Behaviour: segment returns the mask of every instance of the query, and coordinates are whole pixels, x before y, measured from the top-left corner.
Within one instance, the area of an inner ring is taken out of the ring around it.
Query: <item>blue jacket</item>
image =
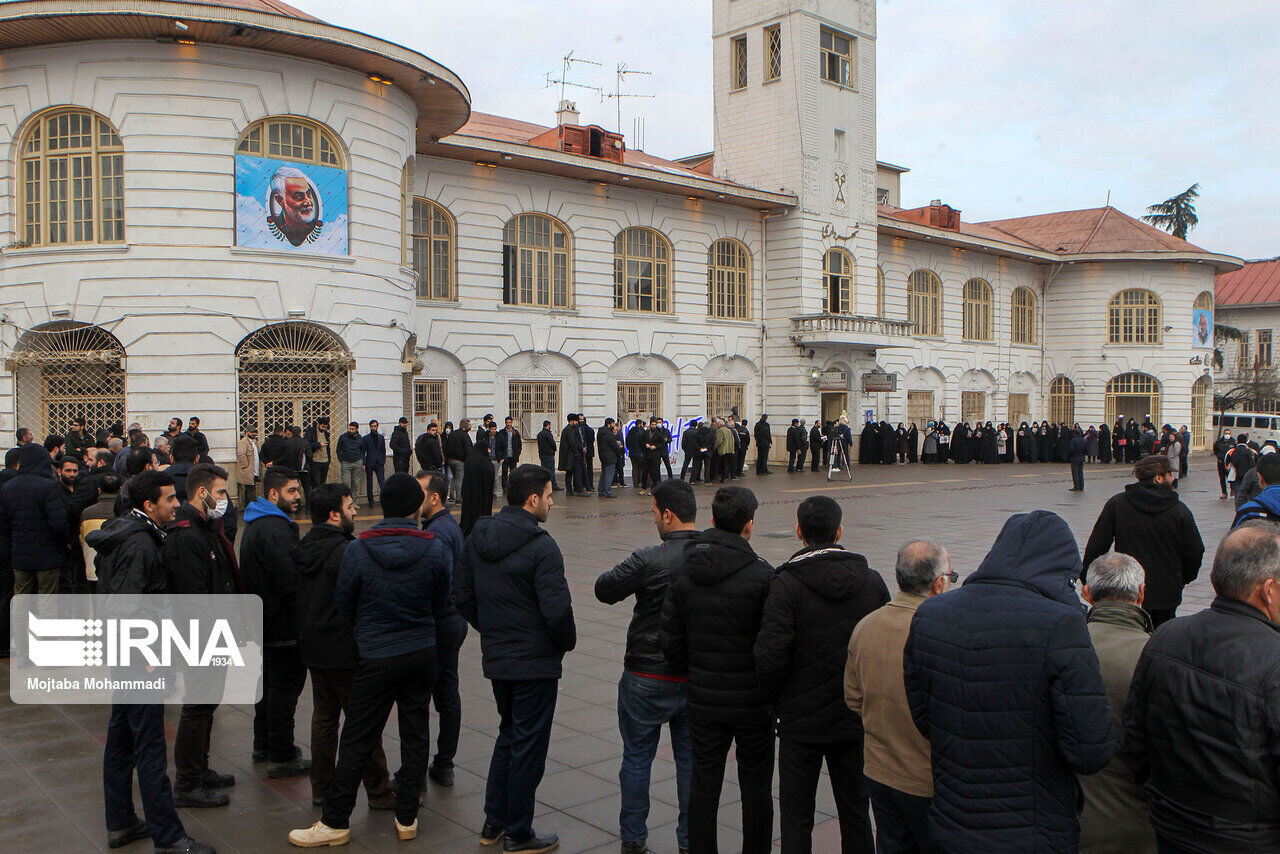
[[[70,564],[67,502],[62,489],[54,478],[51,458],[43,445],[32,443],[20,447],[18,474],[4,484],[0,494],[0,564],[17,570],[33,572],[61,568]]]
[[[423,530],[433,534],[436,538],[447,550],[450,582],[450,595],[448,608],[438,625],[438,634],[448,633],[454,635],[466,633],[466,623],[458,612],[453,600],[452,591],[452,581],[462,557],[465,541],[460,525],[448,509],[443,509],[422,523]]]
[[[1082,463],[1086,462],[1087,454],[1087,442],[1083,436],[1074,436],[1069,440],[1068,447],[1068,461],[1071,463]]]
[[[1245,521],[1251,519],[1262,519],[1275,522],[1280,522],[1280,485],[1267,487],[1253,499],[1241,505],[1232,524],[1233,529]]]
[[[1076,775],[1095,773],[1108,764],[1116,748],[1116,732],[1098,662],[1086,626],[1084,610],[1071,582],[1080,575],[1081,563],[1075,539],[1065,521],[1049,511],[1036,511],[1010,517],[983,563],[959,590],[927,599],[916,612],[904,652],[904,672],[908,703],[917,729],[930,741],[935,791],[929,814],[929,832],[955,854],[1026,851],[1075,852],[1078,846],[1078,817],[1083,801]]]
[[[339,462],[361,462],[363,458],[363,437],[358,434],[353,435],[345,431],[339,435],[336,445],[336,455]]]
[[[385,467],[387,452],[386,440],[384,434],[371,432],[362,438],[360,444],[363,465],[371,469]]]
[[[576,646],[576,630],[561,552],[555,541],[528,511],[508,504],[495,516],[481,517],[469,534],[454,582],[454,595],[458,610],[481,634],[483,675],[490,680],[558,679],[562,674],[562,655]]]
[[[335,604],[338,612],[351,621],[361,658],[380,659],[403,655],[436,647],[436,620],[447,613],[449,606],[449,556],[443,545],[430,533],[420,530],[414,520],[389,518],[362,533],[344,552],[335,592]]]

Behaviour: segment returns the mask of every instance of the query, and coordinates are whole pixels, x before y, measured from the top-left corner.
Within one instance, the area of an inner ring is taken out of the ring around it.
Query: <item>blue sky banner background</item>
[[[348,255],[347,174],[345,170],[331,167],[243,155],[236,155],[236,245],[243,247],[337,255]],[[281,166],[296,168],[307,176],[319,195],[323,221],[320,235],[314,240],[295,246],[288,240],[273,234],[268,224],[270,183],[273,173]]]
[[[1213,327],[1214,323],[1212,310],[1204,309],[1193,309],[1192,342],[1192,347],[1205,347],[1212,348],[1214,344]],[[1200,324],[1203,316],[1208,331],[1207,340],[1201,338]]]

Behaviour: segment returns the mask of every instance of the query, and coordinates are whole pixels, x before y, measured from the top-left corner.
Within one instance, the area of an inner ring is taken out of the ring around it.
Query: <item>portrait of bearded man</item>
[[[274,236],[296,246],[315,241],[320,235],[324,226],[322,201],[314,185],[305,173],[294,167],[282,166],[275,170],[270,182],[267,208],[269,212],[267,219],[268,228]]]

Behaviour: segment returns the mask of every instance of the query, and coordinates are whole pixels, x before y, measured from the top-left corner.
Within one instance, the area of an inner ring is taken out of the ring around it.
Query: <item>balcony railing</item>
[[[879,339],[894,338],[906,338],[912,336],[913,324],[906,321],[892,320],[880,317],[823,313],[799,316],[791,318],[792,338],[806,343],[821,340],[837,343],[843,341],[850,343],[873,343]]]

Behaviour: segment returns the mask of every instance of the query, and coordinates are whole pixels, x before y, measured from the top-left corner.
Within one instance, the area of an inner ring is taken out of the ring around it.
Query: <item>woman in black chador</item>
[[[1127,441],[1125,459],[1127,463],[1136,463],[1141,457],[1141,433],[1136,420],[1130,419],[1126,429],[1126,435]]]
[[[989,464],[995,464],[999,462],[998,451],[998,443],[997,430],[991,421],[988,421],[983,429],[983,439],[981,447],[981,456],[982,462]]]
[[[939,421],[937,429],[939,446],[938,453],[938,463],[947,463],[951,458],[951,438],[952,432],[948,425],[943,421]]]
[[[1127,446],[1127,435],[1122,417],[1118,417],[1111,433],[1112,442],[1113,460],[1114,463],[1121,463],[1125,462],[1125,449]]]
[[[952,447],[951,451],[952,459],[959,464],[968,464],[973,460],[972,448],[971,429],[966,421],[956,427],[953,432],[951,442]]]
[[[1050,463],[1056,461],[1059,435],[1059,429],[1057,424],[1048,423],[1045,432],[1045,440],[1042,452],[1042,457],[1041,462]]]
[[[878,430],[879,437],[880,457],[879,462],[885,464],[892,464],[896,462],[897,444],[897,438],[894,430],[886,421],[881,421]]]
[[[1020,424],[1014,441],[1015,449],[1015,455],[1018,462],[1023,463],[1031,462],[1031,446],[1033,441],[1033,437],[1030,426],[1025,421]]]
[[[914,463],[918,462],[919,431],[916,424],[912,422],[907,431],[908,444],[907,459],[908,463]]]
[[[1002,462],[1011,463],[1014,461],[1015,448],[1014,433],[1012,425],[1005,423],[1001,428],[1006,439],[1005,451]]]
[[[881,461],[879,458],[880,454],[879,435],[876,425],[871,421],[867,421],[860,436],[859,459],[859,464],[873,464]]]
[[[1098,446],[1099,462],[1104,464],[1112,462],[1112,439],[1111,432],[1104,422],[1098,429]]]
[[[896,460],[899,465],[905,465],[907,460],[908,445],[908,435],[905,427],[903,423],[899,422],[895,431],[895,438]]]
[[[1058,440],[1056,452],[1056,462],[1067,462],[1069,459],[1069,444],[1072,437],[1072,430],[1065,422],[1058,425]]]

